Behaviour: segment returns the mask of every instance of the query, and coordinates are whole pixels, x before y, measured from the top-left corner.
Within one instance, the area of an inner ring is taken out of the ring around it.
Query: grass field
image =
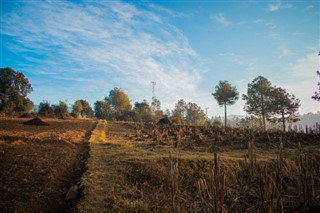
[[[141,135],[137,129],[137,124],[109,122],[105,124],[106,132],[106,140],[102,143],[91,141],[90,146],[90,158],[87,165],[88,169],[83,178],[85,189],[83,198],[78,206],[78,211],[83,212],[278,212],[296,212],[315,212],[319,211],[320,191],[319,167],[320,153],[320,145],[314,142],[290,144],[282,149],[275,145],[265,148],[261,144],[255,145],[252,139],[252,148],[248,148],[248,143],[244,146],[225,146],[214,153],[208,148],[195,145],[192,150],[186,141],[175,147],[174,140],[169,137],[160,143],[145,135],[147,131]]]
[[[156,127],[150,124],[85,120],[43,119],[49,126],[30,126],[21,124],[29,119],[13,118],[0,118],[0,212],[320,212],[320,150],[319,135],[293,133],[264,135],[260,133],[247,135],[233,130],[227,132],[201,127]],[[68,190],[73,185],[83,186],[83,193],[75,199],[69,201],[64,199]]]

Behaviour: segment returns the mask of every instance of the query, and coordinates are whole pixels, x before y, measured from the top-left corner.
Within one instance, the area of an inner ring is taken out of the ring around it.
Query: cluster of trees
[[[44,101],[40,103],[38,110],[38,114],[42,116],[48,117],[52,117],[65,118],[72,116],[72,117],[79,118],[83,117],[92,118],[93,116],[93,111],[89,103],[85,100],[76,100],[72,108],[72,110],[70,114],[69,108],[66,102],[64,101],[59,101],[59,105],[50,105],[49,101]]]
[[[186,125],[202,125],[209,121],[202,109],[195,103],[187,103],[182,99],[177,102],[174,109],[171,112],[167,109],[165,113],[161,110],[161,105],[159,99],[153,98],[150,105],[145,99],[141,102],[135,102],[133,107],[127,94],[119,88],[116,87],[110,91],[108,96],[102,100],[94,102],[94,111],[86,100],[77,100],[73,103],[71,114],[65,101],[61,101],[56,105],[51,105],[47,102],[41,102],[37,113],[44,116],[67,117],[71,116],[78,117],[95,117],[100,119],[115,120],[138,121],[156,121],[163,117],[168,117],[177,124]],[[284,130],[287,121],[297,121],[296,114],[300,105],[300,100],[293,95],[289,94],[285,89],[279,87],[273,86],[269,80],[260,75],[248,84],[247,94],[242,94],[242,99],[246,101],[244,109],[248,114],[255,116],[260,119],[262,128],[266,131],[266,121],[281,122]],[[26,96],[32,91],[31,85],[26,77],[20,72],[16,72],[12,68],[0,68],[0,113],[15,115],[31,112],[35,104]],[[236,87],[230,85],[229,81],[220,81],[212,95],[217,101],[219,106],[223,106],[225,110],[225,127],[227,123],[227,105],[234,105],[239,98],[239,93]],[[320,101],[320,87],[319,92],[315,92],[313,99]],[[316,72],[320,77],[320,71]]]
[[[114,88],[114,89],[110,91],[108,96],[106,96],[104,100],[96,101],[94,105],[95,117],[100,119],[115,120],[138,121],[142,121],[151,122],[156,121],[163,117],[169,118],[174,122],[178,124],[198,125],[202,125],[207,121],[206,116],[201,108],[197,104],[193,103],[186,103],[183,99],[179,100],[172,112],[168,110],[164,113],[161,109],[161,104],[159,100],[154,97],[150,105],[145,99],[141,102],[136,102],[132,108],[131,102],[128,96],[125,92],[118,88]]]
[[[283,130],[285,131],[287,121],[297,121],[298,119],[296,114],[300,105],[300,100],[293,95],[287,93],[285,89],[279,87],[273,86],[269,80],[261,76],[255,78],[252,82],[248,84],[247,94],[243,94],[242,99],[246,101],[244,108],[245,111],[249,114],[261,117],[263,130],[266,131],[266,121],[268,120],[274,122],[282,122]],[[220,81],[215,90],[212,94],[217,101],[219,105],[225,107],[225,127],[226,125],[226,106],[234,104],[238,100],[239,96],[236,87],[232,87],[227,81]]]

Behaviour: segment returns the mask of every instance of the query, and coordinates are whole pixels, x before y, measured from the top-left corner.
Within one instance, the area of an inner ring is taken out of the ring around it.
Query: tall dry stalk
[[[180,212],[180,209],[179,204],[176,200],[177,196],[179,179],[179,175],[178,160],[172,157],[171,152],[169,152],[169,179],[171,195],[170,194],[171,198],[172,209],[174,213],[179,212]]]
[[[209,177],[208,184],[206,179],[202,178],[200,178],[197,182],[197,190],[201,203],[201,211],[204,212],[208,212],[219,213],[226,212],[225,205],[226,186],[225,185],[225,176],[221,171],[220,161],[218,156],[215,152],[214,157],[214,165],[210,176]]]
[[[266,169],[265,167],[264,170],[264,171],[260,173],[260,188],[259,186],[260,191],[261,207],[263,212],[266,213],[270,213],[274,212],[273,210],[275,193],[276,187],[275,180],[274,182],[274,177],[271,175],[267,174]]]
[[[254,140],[252,139],[250,139],[248,143],[248,153],[245,157],[245,168],[247,172],[248,176],[248,179],[250,183],[254,178],[256,167],[256,158],[254,152]]]
[[[307,156],[300,153],[300,155],[298,161],[300,177],[300,183],[299,181],[300,189],[300,199],[303,201],[303,205],[304,211],[308,211],[312,202],[315,200],[315,188],[313,172],[313,164],[311,160],[312,159],[307,158]]]

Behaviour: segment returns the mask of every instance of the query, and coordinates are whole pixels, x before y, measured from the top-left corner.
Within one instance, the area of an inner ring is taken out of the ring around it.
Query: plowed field
[[[66,193],[71,186],[76,184],[84,171],[85,162],[88,156],[88,146],[87,142],[91,132],[95,126],[96,121],[90,120],[74,120],[42,119],[50,125],[46,126],[39,126],[23,125],[22,123],[31,119],[11,118],[0,118],[0,212],[60,212],[71,211],[77,201],[76,199],[68,201],[65,200]]]

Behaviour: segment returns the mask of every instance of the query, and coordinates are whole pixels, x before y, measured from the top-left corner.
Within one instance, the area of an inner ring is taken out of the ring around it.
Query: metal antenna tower
[[[155,88],[156,82],[155,81],[151,81],[152,85],[152,99],[155,99]]]
[[[205,110],[206,116],[208,116],[207,111],[209,108],[210,107],[206,107]]]

